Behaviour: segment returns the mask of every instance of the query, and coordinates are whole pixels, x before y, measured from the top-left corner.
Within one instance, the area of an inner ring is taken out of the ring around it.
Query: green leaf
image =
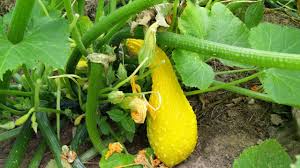
[[[244,47],[248,47],[250,46],[248,42],[249,31],[247,27],[240,19],[233,15],[231,11],[224,5],[221,3],[215,3],[212,7],[211,11],[207,14],[208,12],[206,8],[193,6],[195,5],[189,2],[178,22],[178,26],[181,32],[181,33],[195,36],[196,37],[220,43],[232,45]],[[227,65],[231,66],[250,67],[241,64],[230,61],[222,60],[223,63]],[[211,57],[209,55],[201,57]]]
[[[199,38],[203,38],[206,36],[208,28],[208,13],[206,9],[198,6],[195,6],[191,1],[187,1],[187,5],[183,12],[178,20],[178,26],[181,32],[181,33],[191,35]]]
[[[295,28],[277,25],[272,24],[268,23],[262,23],[256,27],[251,30],[249,40],[252,48],[256,49],[272,51],[279,52],[291,53],[300,54],[300,40],[296,40],[300,38],[300,30]],[[300,71],[295,71],[276,69],[273,68],[265,70],[265,73],[260,79],[263,85],[265,91],[272,99],[278,103],[282,104],[293,105],[300,105],[300,88],[299,90],[300,82]]]
[[[300,41],[297,39],[300,39],[300,29],[295,28],[286,26],[277,25],[269,23],[261,23],[250,31],[249,42],[250,43],[252,48],[262,50],[274,51],[278,52],[291,53],[300,54]]]
[[[135,157],[134,155],[119,153],[115,153],[107,159],[104,158],[106,157],[102,157],[99,163],[99,167],[104,168],[114,168],[131,164],[135,163],[134,162]],[[143,167],[138,165],[136,166],[126,166],[126,168],[141,168]]]
[[[249,6],[246,11],[245,16],[245,23],[249,29],[250,28],[257,26],[259,24],[263,17],[264,11],[264,5],[262,1],[257,1],[257,2]]]
[[[127,69],[126,71],[125,65],[120,63],[117,71],[117,78],[118,76],[119,80],[121,80],[121,81],[126,79],[128,75],[127,74]]]
[[[212,6],[211,13],[209,20],[209,30],[206,39],[209,40],[221,43],[226,44],[243,47],[248,47],[250,46],[248,42],[249,31],[245,24],[238,18],[232,14],[230,10],[226,8],[226,6],[221,3],[216,3]]]
[[[109,66],[107,70],[106,78],[107,80],[107,85],[110,85],[116,80],[115,71],[112,66]]]
[[[260,79],[263,85],[265,92],[276,102],[281,104],[294,105],[300,106],[300,102],[300,72],[298,71],[285,70],[272,68],[270,69],[265,70],[265,73]]]
[[[128,142],[132,143],[133,141],[133,140],[135,133],[130,132],[126,132],[124,133],[126,137],[126,138],[128,141]]]
[[[292,160],[291,159],[282,146],[275,140],[267,140],[262,143],[262,144],[251,147],[243,151],[239,158],[234,161],[233,168],[289,168]]]
[[[68,30],[68,26],[65,20],[55,20],[47,23],[31,31],[33,33],[27,33],[23,41],[15,45],[9,42],[6,37],[0,34],[0,44],[1,42],[0,51],[0,79],[7,70],[12,70],[16,69],[23,64],[30,68],[32,68],[36,66],[38,62],[46,63],[45,64],[54,68],[63,68],[68,58],[69,52],[68,39],[69,35]]]
[[[126,113],[125,115],[124,111],[117,109],[113,109],[109,111],[107,111],[107,113],[112,120],[116,122],[119,122],[126,117]]]
[[[135,124],[133,120],[132,121],[131,117],[128,116],[124,118],[120,121],[121,126],[127,131],[133,133],[135,133]]]
[[[187,86],[192,87],[196,87],[200,89],[205,89],[209,87],[213,81],[214,79],[214,72],[212,68],[202,60],[200,56],[196,53],[183,50],[175,50],[172,55],[172,57],[175,63],[176,68],[182,79],[183,83]]]
[[[108,122],[106,121],[107,117],[106,118],[102,117],[98,120],[100,120],[99,123],[99,127],[101,131],[101,133],[103,133],[105,135],[109,135],[110,131],[110,126]]]

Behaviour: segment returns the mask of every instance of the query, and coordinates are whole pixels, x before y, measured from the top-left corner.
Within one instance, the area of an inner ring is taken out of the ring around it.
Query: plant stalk
[[[26,30],[26,28],[31,17],[32,10],[35,4],[35,0],[18,0],[16,1],[15,10],[14,8],[12,19],[10,23],[7,36],[9,41],[13,43],[14,44],[16,44],[23,40],[24,35]]]
[[[157,43],[161,45],[166,45],[170,47],[178,48],[203,54],[210,55],[214,57],[233,61],[243,63],[247,65],[252,65],[261,67],[274,68],[278,68],[294,70],[300,70],[300,54],[293,54],[274,52],[245,48],[224,44],[214,42],[205,40],[190,36],[177,34],[168,32],[164,32],[162,33],[157,33]]]
[[[86,120],[86,125],[88,132],[90,138],[93,144],[93,145],[100,154],[104,148],[103,142],[102,142],[100,138],[100,134],[97,127],[97,123],[96,121],[100,114],[97,115],[98,109],[98,91],[103,88],[105,87],[105,86],[104,65],[91,62],[90,67],[91,67],[89,77],[89,84],[87,97],[86,110],[86,116],[85,114]]]
[[[121,20],[127,19],[131,16],[147,8],[152,6],[163,2],[165,0],[136,0],[116,10],[108,16],[101,19],[91,28],[83,35],[82,40],[84,46],[88,46],[102,34],[106,32],[119,22]],[[79,49],[76,47],[69,58],[66,68],[66,73],[69,74],[74,74],[76,67],[77,64],[81,56]]]
[[[22,127],[18,127],[16,128],[15,128],[11,130],[6,131],[2,133],[0,133],[0,142],[7,140],[11,138],[13,138],[17,136],[21,131]]]
[[[237,80],[227,83],[225,83],[222,85],[218,85],[202,90],[198,90],[187,92],[184,94],[187,96],[195,95],[203,93],[210,92],[225,88],[228,86],[232,86],[247,82],[248,81],[249,81],[256,78],[263,73],[262,71],[257,73],[256,73],[247,77]]]
[[[228,85],[228,86],[223,87],[224,90],[226,90],[236,93],[257,99],[269,102],[275,103],[277,102],[275,102],[266,94],[261,93],[249,90],[250,89],[245,89],[240,87]],[[225,83],[218,81],[216,81],[212,84],[217,85],[224,85]]]

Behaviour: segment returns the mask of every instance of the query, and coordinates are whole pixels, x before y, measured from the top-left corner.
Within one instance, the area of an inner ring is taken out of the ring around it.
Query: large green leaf
[[[276,102],[281,103],[279,104],[296,105],[300,106],[300,73],[299,71],[295,71],[285,70],[272,68],[270,69],[265,70],[265,74],[260,78],[264,88],[265,92]]]
[[[203,7],[196,6],[190,1],[188,1],[186,7],[178,20],[178,26],[181,32],[181,33],[191,35],[200,38],[202,38],[206,36],[208,29],[208,12],[206,8],[201,8]]]
[[[275,140],[267,140],[262,143],[262,144],[255,146],[249,148],[243,151],[239,158],[234,161],[234,163],[233,168],[289,168],[292,161],[288,154],[287,154],[282,146]]]
[[[215,3],[212,7],[211,11],[209,11],[205,8],[201,7],[197,7],[190,2],[188,2],[187,6],[183,12],[179,20],[178,24],[180,31],[184,34],[188,34],[199,38],[203,38],[212,41],[232,45],[244,47],[248,47],[250,46],[248,42],[249,31],[245,24],[238,18],[232,14],[232,13],[226,6],[221,3]],[[227,65],[232,66],[249,67],[244,65],[230,61],[222,60],[223,63]],[[205,56],[201,56],[207,58],[211,55],[207,55]]]
[[[192,87],[196,87],[200,89],[205,89],[209,87],[213,81],[214,77],[214,72],[212,68],[202,60],[200,56],[196,53],[183,50],[175,50],[172,55],[172,57],[175,63],[176,68],[180,75],[184,84],[187,86]]]
[[[262,50],[266,50],[280,52],[292,53],[296,53],[300,54],[300,41],[296,39],[300,39],[300,29],[289,27],[276,25],[268,23],[263,23],[258,26],[252,29],[250,33],[249,41],[253,48]],[[295,105],[300,105],[300,87],[300,71],[293,71],[277,69],[271,69],[265,70],[265,73],[260,79],[263,85],[265,92],[275,101],[282,104]]]
[[[209,29],[206,39],[209,40],[221,43],[237,46],[244,47],[248,47],[250,46],[248,42],[249,31],[245,24],[238,18],[232,14],[232,13],[226,6],[221,3],[215,3],[212,7],[209,19]]]
[[[33,68],[38,62],[42,62],[49,66],[56,68],[63,68],[67,60],[69,53],[68,36],[69,38],[68,26],[65,20],[60,19],[48,22],[40,26],[35,27],[33,30],[26,34],[23,41],[15,45],[9,42],[7,38],[4,35],[0,34],[0,74],[1,78],[4,73],[8,70],[13,70],[24,64],[30,68]]]
[[[269,23],[261,23],[250,31],[249,42],[250,43],[252,48],[256,49],[281,52],[289,53],[293,53],[300,54],[300,29],[295,28],[286,26],[277,25]]]

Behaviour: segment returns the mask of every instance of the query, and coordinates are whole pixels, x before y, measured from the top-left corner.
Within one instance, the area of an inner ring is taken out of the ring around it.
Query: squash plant
[[[84,15],[85,0],[72,1],[68,0],[59,1],[55,0],[17,0],[13,10],[0,18],[0,96],[1,120],[0,127],[8,130],[0,134],[0,142],[17,136],[4,167],[19,167],[25,154],[30,139],[36,134],[41,134],[43,139],[29,166],[34,167],[40,163],[47,145],[53,154],[55,161],[50,161],[48,166],[55,165],[59,167],[69,166],[84,167],[83,162],[98,154],[102,155],[99,167],[120,166],[134,167],[149,166],[158,166],[154,155],[168,166],[174,166],[187,158],[195,146],[197,136],[195,115],[184,94],[188,96],[223,89],[266,101],[293,106],[300,106],[299,96],[300,44],[299,40],[300,30],[295,28],[267,23],[261,23],[263,11],[263,2],[259,1],[249,6],[242,20],[232,13],[237,7],[233,5],[210,1],[204,8],[189,0],[184,4],[177,0],[168,4],[166,0],[103,1],[99,0],[94,22]],[[131,142],[140,124],[144,122],[147,115],[147,123],[148,137],[152,148],[140,152],[136,155],[129,154],[124,146],[125,141]],[[73,120],[77,130],[69,148],[61,144],[60,132],[63,125]],[[155,18],[143,18],[135,29],[130,28],[128,22],[135,19],[136,15],[153,6],[157,14]],[[253,74],[238,80],[226,83],[216,80],[214,76],[232,73],[251,72]],[[238,70],[215,72],[207,62],[213,59],[219,59],[224,65],[239,67]],[[237,86],[237,85],[259,77],[263,91],[257,92]],[[88,139],[94,146],[77,158],[78,147]],[[130,37],[145,39],[145,45],[140,41],[131,46],[121,42]],[[157,32],[146,25],[152,21],[164,26],[170,24],[169,28],[159,28]],[[176,78],[189,90],[183,92]],[[54,117],[56,119],[55,124],[51,125]],[[165,19],[170,15],[174,16],[170,19]],[[166,54],[171,55],[171,62]],[[136,158],[144,158],[142,162]],[[131,54],[139,56],[127,56]],[[188,141],[183,140],[188,137]]]

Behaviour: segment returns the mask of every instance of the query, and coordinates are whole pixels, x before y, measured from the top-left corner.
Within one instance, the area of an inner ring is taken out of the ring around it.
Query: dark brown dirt
[[[258,101],[253,102],[253,100],[225,91],[221,91],[207,94],[202,98],[207,103],[202,110],[196,110],[200,100],[196,97],[191,98],[190,101],[194,105],[198,117],[198,131],[199,137],[197,146],[194,153],[192,155],[187,161],[178,166],[178,168],[225,168],[230,167],[234,159],[241,153],[243,149],[256,144],[261,141],[269,137],[268,129],[270,126],[270,111],[271,107],[270,104]]]
[[[15,1],[16,0],[1,0],[0,3],[0,16],[4,15],[6,13],[12,8]]]

